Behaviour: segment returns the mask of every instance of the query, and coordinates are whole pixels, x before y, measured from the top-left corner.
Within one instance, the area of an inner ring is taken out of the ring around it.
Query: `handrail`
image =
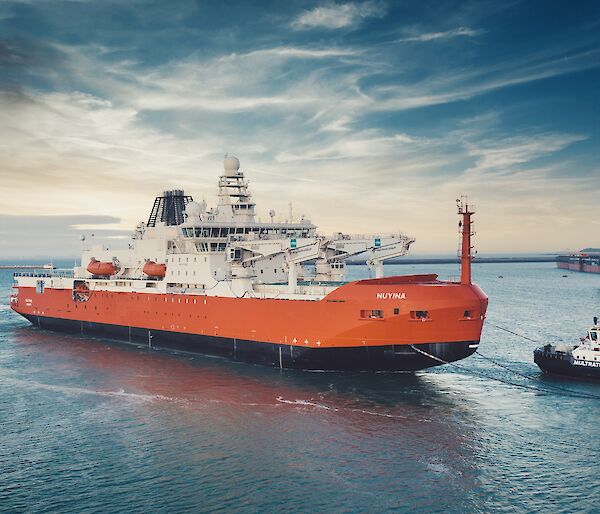
[[[27,277],[50,278],[73,278],[74,274],[73,270],[60,270],[62,271],[44,272],[17,272],[13,273],[13,277]]]

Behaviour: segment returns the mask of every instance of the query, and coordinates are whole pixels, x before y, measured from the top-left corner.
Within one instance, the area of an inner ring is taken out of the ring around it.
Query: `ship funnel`
[[[461,237],[461,284],[471,284],[471,268],[472,256],[471,251],[473,247],[471,245],[471,237],[475,234],[472,230],[472,225],[471,216],[475,213],[475,208],[473,205],[469,205],[466,197],[457,198],[457,206],[458,214],[462,216],[462,220],[459,224]]]
[[[163,222],[167,225],[180,225],[185,221],[184,212],[186,205],[194,200],[190,196],[186,196],[183,190],[172,190],[170,191],[165,191],[162,196],[156,197],[154,204],[147,223],[147,227],[155,227],[157,223]]]

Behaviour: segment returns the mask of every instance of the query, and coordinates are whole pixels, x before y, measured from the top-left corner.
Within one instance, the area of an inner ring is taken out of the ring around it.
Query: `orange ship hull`
[[[75,301],[72,289],[47,288],[41,293],[30,287],[20,287],[11,304],[12,308],[38,326],[84,333],[93,332],[102,333],[132,342],[223,356],[247,362],[257,362],[285,368],[373,371],[410,371],[437,365],[441,362],[414,350],[418,348],[445,361],[459,360],[474,352],[479,342],[488,299],[476,285],[439,282],[434,275],[401,277],[358,281],[341,286],[319,301],[303,301],[280,299],[234,298],[197,295],[99,291],[92,291],[87,301]]]

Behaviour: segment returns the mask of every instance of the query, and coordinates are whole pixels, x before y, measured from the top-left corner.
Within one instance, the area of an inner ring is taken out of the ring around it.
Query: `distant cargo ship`
[[[338,234],[322,236],[308,219],[275,221],[275,211],[270,212],[270,222],[255,219],[255,206],[237,157],[228,157],[218,184],[218,207],[207,209],[206,202],[195,202],[181,190],[168,191],[156,198],[148,222],[139,224],[127,249],[118,250],[99,245],[84,248],[81,265],[68,272],[16,273],[10,307],[39,327],[83,333],[99,333],[139,343],[223,356],[231,359],[286,368],[346,371],[412,371],[464,358],[477,351],[488,302],[486,295],[471,280],[471,218],[474,208],[458,201],[458,211],[461,217],[462,251],[461,281],[442,281],[434,274],[384,277],[383,262],[406,254],[414,239],[399,233],[362,235]],[[367,255],[367,262],[377,278],[343,283],[346,259],[358,255]]]
[[[560,255],[556,257],[556,263],[558,268],[589,273],[600,273],[600,248],[586,248],[577,253],[566,255]]]

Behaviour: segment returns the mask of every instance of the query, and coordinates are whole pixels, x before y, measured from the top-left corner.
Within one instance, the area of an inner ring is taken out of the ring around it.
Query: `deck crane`
[[[316,269],[315,281],[342,281],[345,261],[350,257],[364,255],[370,268],[374,268],[377,278],[383,277],[383,265],[386,260],[405,255],[415,240],[402,234],[376,235],[352,235],[339,233],[331,237],[317,236],[308,238],[232,240],[229,244],[228,260],[231,264],[232,279],[240,281],[252,278],[252,263],[283,254],[288,272],[289,293],[293,293],[297,285],[300,267],[305,263],[314,262]]]
[[[400,233],[386,234],[357,235],[337,234],[332,238],[327,239],[321,247],[321,254],[316,262],[317,273],[316,280],[341,280],[344,272],[344,261],[355,256],[364,256],[369,267],[375,270],[376,278],[383,278],[383,263],[387,260],[406,255],[415,239]]]

